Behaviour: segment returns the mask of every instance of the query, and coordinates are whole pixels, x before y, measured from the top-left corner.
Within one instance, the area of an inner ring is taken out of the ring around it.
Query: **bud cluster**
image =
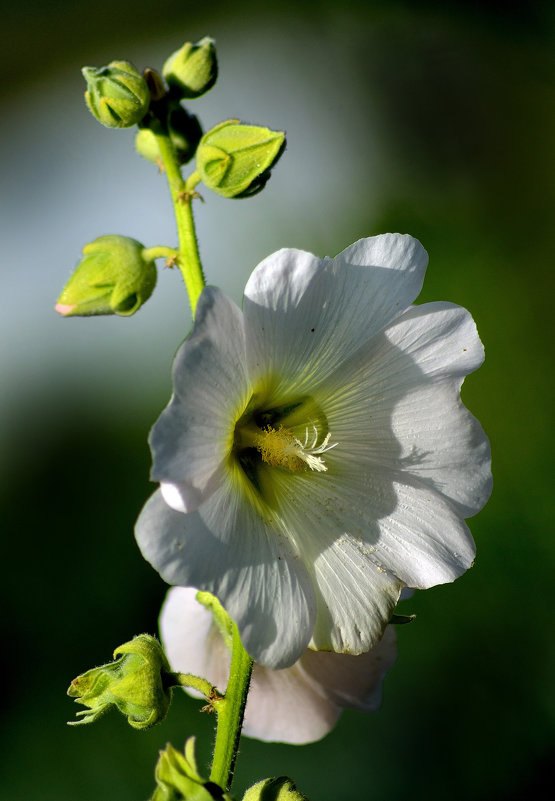
[[[163,67],[163,73],[167,86],[161,76],[153,70],[147,68],[142,75],[129,61],[113,61],[101,68],[85,67],[82,72],[87,84],[85,95],[86,103],[94,117],[105,126],[111,128],[124,128],[138,125],[140,130],[136,138],[136,150],[145,158],[156,163],[161,161],[153,129],[159,124],[169,134],[180,164],[184,164],[192,159],[203,132],[197,117],[192,115],[181,106],[180,101],[199,97],[211,88],[217,79],[218,67],[214,40],[206,37],[197,43],[187,42],[169,57]]]
[[[212,88],[218,76],[218,65],[214,40],[206,36],[197,43],[187,42],[167,58],[161,74],[147,67],[142,74],[128,61],[116,60],[101,68],[84,67],[82,72],[87,84],[85,95],[87,106],[98,121],[110,128],[138,127],[135,142],[136,149],[141,156],[162,168],[164,164],[160,148],[180,166],[190,162],[196,155],[196,169],[186,182],[191,191],[201,181],[212,191],[226,198],[247,198],[261,191],[269,179],[271,170],[285,149],[285,134],[265,127],[245,124],[236,119],[225,120],[204,134],[199,120],[182,105],[182,100],[198,98]],[[55,308],[63,317],[114,314],[125,317],[134,314],[152,294],[157,280],[156,266],[150,252],[168,249],[154,248],[149,252],[136,240],[120,235],[105,235],[83,247],[83,257],[67,282]]]
[[[161,166],[162,160],[155,134],[163,131],[169,135],[179,164],[186,164],[192,159],[203,133],[200,121],[180,104],[183,99],[194,99],[206,93],[215,84],[218,73],[218,65],[214,40],[206,37],[196,43],[187,42],[167,59],[162,70],[163,78],[152,70],[145,71],[145,76],[150,87],[152,96],[151,113],[141,123],[135,139],[135,146],[138,153],[146,159]]]
[[[146,69],[142,76],[129,61],[114,61],[99,70],[88,66],[82,70],[88,86],[85,98],[91,112],[104,126],[118,128],[139,125],[135,140],[136,151],[146,159],[162,167],[163,163],[157,139],[160,133],[168,135],[180,166],[187,163],[197,154],[197,174],[207,187],[224,198],[247,198],[261,191],[270,176],[270,171],[285,149],[285,134],[263,127],[244,124],[235,119],[222,122],[204,135],[199,119],[183,107],[181,101],[199,98],[213,87],[218,77],[218,64],[214,40],[207,36],[195,43],[187,42],[168,57],[164,64],[161,76],[152,69]]]

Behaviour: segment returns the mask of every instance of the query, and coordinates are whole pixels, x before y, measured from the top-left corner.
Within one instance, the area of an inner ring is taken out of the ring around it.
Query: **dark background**
[[[431,256],[422,300],[451,300],[471,309],[486,347],[486,364],[466,382],[462,396],[492,439],[495,489],[489,505],[470,524],[479,548],[475,567],[454,584],[418,593],[402,609],[417,614],[416,623],[399,631],[399,661],[386,680],[383,707],[374,715],[346,712],[334,732],[318,744],[299,748],[243,740],[234,793],[265,776],[289,774],[312,801],[475,799],[493,801],[537,796],[547,776],[555,712],[551,600],[555,544],[551,523],[553,385],[550,368],[553,291],[554,109],[554,4],[547,2],[411,2],[197,3],[160,0],[154,4],[98,0],[92,6],[61,0],[47,4],[26,0],[5,9],[1,68],[2,248],[1,425],[3,710],[1,752],[2,798],[42,801],[148,798],[157,750],[169,741],[179,748],[190,733],[197,733],[201,757],[209,758],[212,722],[190,698],[177,698],[165,723],[145,734],[134,731],[115,713],[91,727],[72,729],[64,724],[78,709],[64,695],[72,676],[109,659],[114,647],[142,631],[154,632],[165,585],[142,559],[132,537],[133,520],[151,490],[146,432],[170,396],[170,358],[190,326],[179,275],[161,270],[158,291],[133,319],[60,320],[51,309],[84,243],[103,233],[122,232],[151,245],[176,243],[164,179],[133,153],[131,132],[104,131],[83,108],[80,66],[121,58],[156,67],[185,40],[216,37],[222,77],[210,94],[191,107],[208,127],[231,115],[288,131],[288,149],[263,195],[234,203],[210,196],[196,209],[203,260],[209,279],[239,299],[246,278],[259,259],[283,245],[333,255],[361,236],[393,230],[418,236]]]

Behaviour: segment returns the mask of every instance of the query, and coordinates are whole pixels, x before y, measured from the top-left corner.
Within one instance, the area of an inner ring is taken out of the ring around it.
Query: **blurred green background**
[[[164,178],[133,152],[133,132],[101,129],[84,107],[79,67],[120,58],[157,68],[185,39],[216,37],[222,76],[212,92],[189,106],[208,128],[228,116],[287,130],[288,148],[262,196],[230,202],[208,194],[195,210],[207,277],[238,299],[249,272],[270,251],[288,245],[331,256],[361,236],[388,231],[408,232],[421,239],[431,258],[421,301],[448,299],[471,309],[486,347],[486,364],[465,383],[463,397],[492,439],[495,487],[491,502],[470,524],[478,546],[477,565],[455,584],[416,594],[402,609],[419,615],[415,623],[399,631],[399,661],[386,680],[383,707],[374,715],[345,712],[336,730],[320,743],[304,747],[242,742],[234,792],[267,775],[289,774],[312,801],[475,799],[489,801],[537,796],[549,775],[555,712],[551,592],[555,547],[551,522],[553,386],[550,370],[554,251],[555,137],[554,3],[483,2],[219,2],[96,0],[93,6],[62,0],[47,4],[26,0],[6,8],[1,63],[2,253],[0,414],[3,530],[2,631],[3,702],[0,760],[2,798],[29,801],[141,801],[151,794],[157,748],[197,732],[201,756],[209,756],[212,721],[187,697],[178,697],[167,720],[149,733],[137,733],[114,713],[90,728],[71,729],[64,724],[78,709],[64,694],[72,676],[109,658],[113,647],[142,631],[153,632],[165,587],[135,547],[131,526],[151,488],[146,433],[170,395],[170,359],[189,327],[187,301],[177,273],[163,270],[153,299],[132,319],[61,320],[52,307],[85,242],[105,233],[123,233],[151,245],[176,242]]]

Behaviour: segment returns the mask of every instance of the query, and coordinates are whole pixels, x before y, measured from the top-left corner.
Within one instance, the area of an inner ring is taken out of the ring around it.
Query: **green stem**
[[[160,258],[164,258],[167,260],[177,262],[179,255],[179,251],[166,246],[155,246],[144,249],[142,255],[145,260],[154,260]]]
[[[171,140],[166,130],[159,132],[154,130],[165,171],[172,200],[177,227],[179,243],[179,252],[178,265],[182,273],[188,293],[193,317],[195,312],[198,299],[205,285],[205,281],[200,260],[192,210],[193,190],[198,181],[194,173],[186,183],[183,178]]]
[[[247,653],[242,645],[237,627],[233,623],[233,637],[232,656],[229,679],[224,699],[218,704],[218,722],[212,767],[210,779],[226,790],[230,789],[237,755],[253,664],[253,660]]]
[[[203,694],[207,700],[211,702],[220,700],[219,693],[213,685],[205,679],[196,676],[192,674],[178,672],[176,673],[169,674],[169,678],[172,682],[170,686],[179,686],[192,688]]]

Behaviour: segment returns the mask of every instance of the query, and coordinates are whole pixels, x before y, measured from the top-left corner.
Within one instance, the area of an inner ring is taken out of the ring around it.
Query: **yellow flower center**
[[[308,481],[311,474],[315,478],[328,470],[326,453],[336,447],[337,443],[332,443],[327,419],[321,408],[311,396],[283,397],[276,402],[272,396],[271,387],[260,387],[259,392],[254,392],[244,410],[235,423],[231,448],[229,466],[252,503],[256,505],[262,516],[269,514],[271,510],[279,512],[283,488],[288,485],[290,480],[294,482],[302,477]]]
[[[306,427],[304,441],[296,437],[293,431],[280,425],[277,429],[269,425],[264,429],[249,427],[242,430],[243,443],[247,442],[258,450],[263,461],[271,466],[285,468],[293,472],[299,472],[307,467],[314,471],[321,472],[327,471],[327,467],[321,455],[335,447],[337,443],[329,444],[331,434],[329,432],[319,446],[317,442],[319,437],[318,429],[314,426],[311,434]]]

